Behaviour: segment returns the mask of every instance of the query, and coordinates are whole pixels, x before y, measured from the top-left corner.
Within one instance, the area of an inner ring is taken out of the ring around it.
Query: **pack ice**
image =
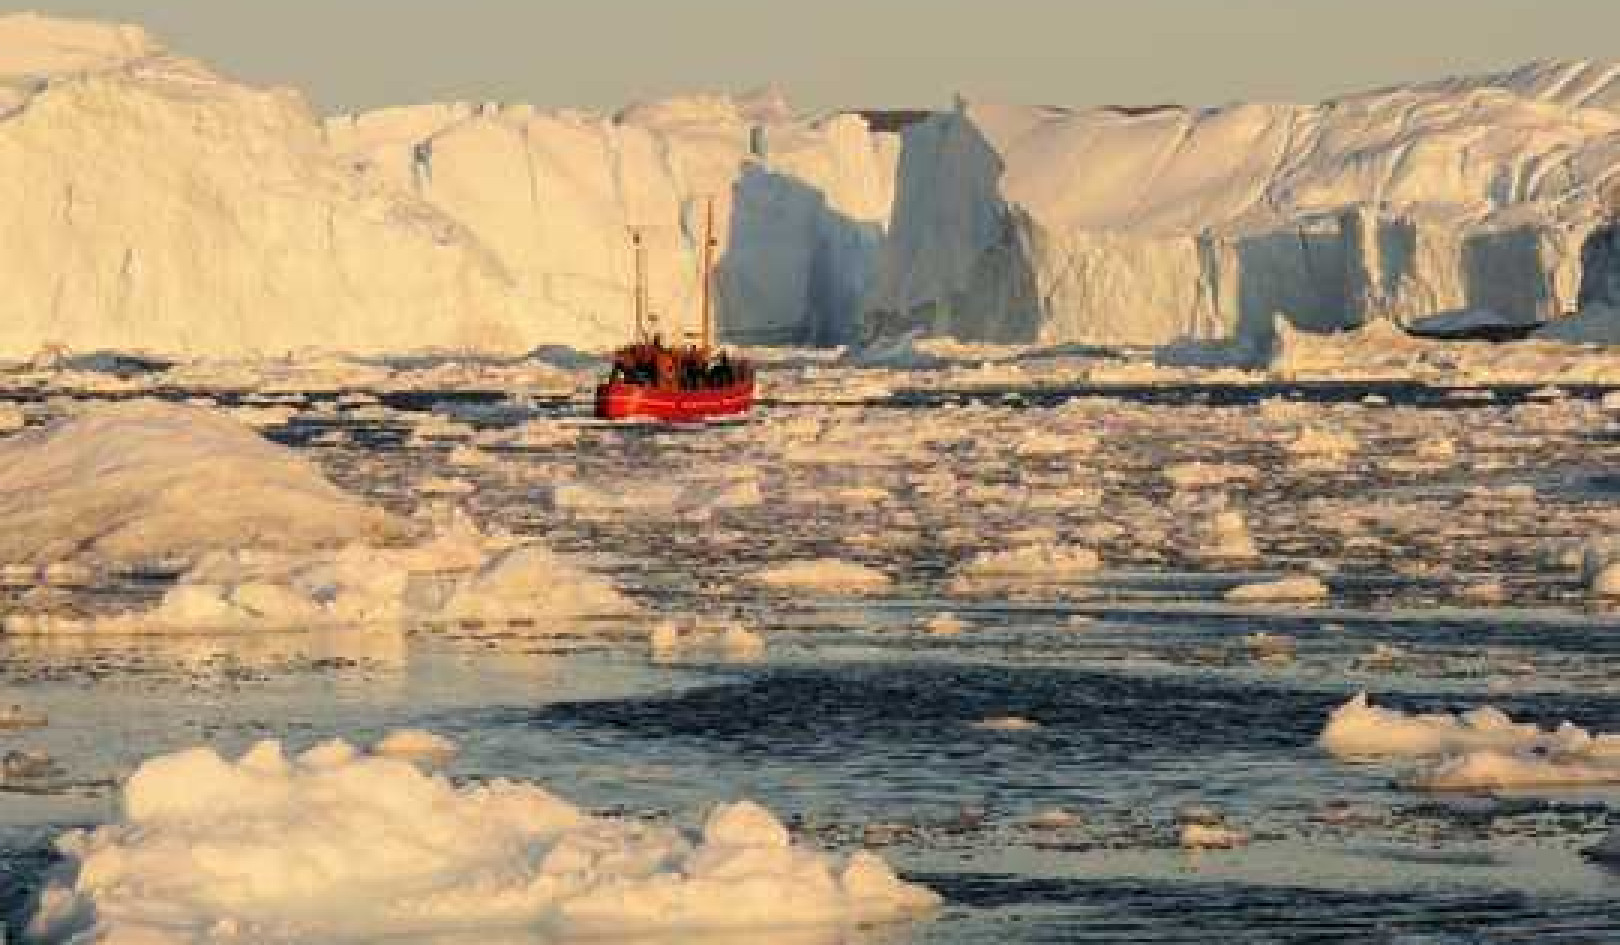
[[[222,941],[304,943],[480,930],[494,937],[506,930],[567,936],[853,924],[901,919],[926,913],[940,901],[932,892],[898,879],[883,860],[865,851],[839,857],[796,846],[778,819],[749,801],[716,805],[699,832],[589,815],[536,785],[503,781],[461,787],[399,759],[364,753],[334,740],[289,759],[277,742],[266,741],[234,761],[199,747],[144,762],[123,787],[121,821],[92,830],[69,832],[57,843],[65,861],[39,896],[28,933],[40,942],[134,942],[168,945]]]
[[[452,512],[436,521],[404,521],[341,491],[304,457],[264,439],[219,411],[154,402],[94,406],[57,424],[15,435],[0,445],[0,562],[95,572],[157,565],[182,572],[153,609],[81,619],[37,612],[7,615],[7,632],[232,630],[434,621],[510,621],[627,614],[637,609],[613,585],[539,544],[483,535],[465,516]]]
[[[627,227],[641,228],[649,247],[654,310],[670,328],[693,324],[701,200],[716,197],[722,243],[719,320],[731,338],[763,341],[830,337],[868,289],[892,190],[899,141],[852,115],[800,120],[776,96],[688,98],[633,108],[616,117],[492,104],[435,104],[319,120],[291,90],[250,88],[166,50],[139,28],[20,15],[0,16],[0,209],[9,223],[0,233],[8,297],[0,355],[27,356],[49,345],[190,355],[279,355],[308,346],[364,353],[448,348],[519,352],[546,343],[598,346],[621,341],[628,331],[633,270]]]
[[[1163,344],[1180,339],[1239,339],[1263,351],[1279,314],[1300,328],[1326,330],[1449,312],[1490,313],[1487,322],[1523,323],[1561,317],[1580,306],[1605,310],[1620,294],[1620,254],[1606,220],[1610,182],[1620,166],[1620,65],[1589,62],[1547,62],[1509,73],[1355,94],[1316,105],[1242,104],[1210,109],[1070,110],[967,102],[906,130],[894,212],[868,314],[868,332],[880,336],[922,331],[981,341]]]

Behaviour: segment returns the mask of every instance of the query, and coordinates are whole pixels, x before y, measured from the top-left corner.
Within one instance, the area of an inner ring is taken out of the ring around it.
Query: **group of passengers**
[[[616,351],[609,381],[668,390],[696,391],[729,387],[752,376],[752,366],[744,359],[733,359],[723,350],[713,355],[705,348],[695,345],[667,348],[659,337],[650,341],[627,346]]]

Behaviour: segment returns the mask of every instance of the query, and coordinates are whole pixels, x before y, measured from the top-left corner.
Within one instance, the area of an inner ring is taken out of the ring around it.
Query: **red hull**
[[[645,418],[673,422],[691,422],[713,417],[746,413],[752,406],[755,386],[751,380],[721,388],[691,391],[669,390],[619,383],[607,383],[599,385],[596,392],[596,415],[603,419]]]

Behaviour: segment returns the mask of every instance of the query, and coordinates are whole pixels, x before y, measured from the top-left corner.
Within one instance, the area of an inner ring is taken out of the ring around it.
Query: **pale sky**
[[[1403,80],[1498,69],[1541,57],[1620,57],[1620,0],[791,0],[92,0],[26,0],[21,8],[142,23],[173,48],[253,83],[296,85],[323,111],[339,111],[441,99],[492,99],[612,109],[630,101],[696,90],[740,91],[775,82],[802,108],[944,106],[958,90],[972,97],[1036,104],[1218,104],[1237,99],[1306,101]]]

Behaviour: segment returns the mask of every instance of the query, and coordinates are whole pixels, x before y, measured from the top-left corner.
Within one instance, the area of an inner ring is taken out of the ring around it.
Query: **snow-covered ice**
[[[329,941],[365,935],[422,935],[470,928],[543,930],[559,935],[786,927],[892,921],[927,914],[940,900],[925,888],[899,880],[883,860],[865,851],[838,858],[793,843],[786,828],[766,810],[747,801],[716,805],[699,832],[591,816],[536,785],[504,781],[461,787],[398,759],[361,753],[343,742],[325,742],[289,759],[278,742],[265,740],[234,761],[201,747],[153,758],[140,766],[123,786],[120,821],[91,830],[67,832],[57,844],[65,860],[41,895],[29,931],[39,941],[202,943],[229,938],[267,943]]]
[[[1619,159],[1613,135],[1620,122],[1612,98],[1567,91],[1613,87],[1613,64],[1570,60],[1503,74],[1345,95],[1319,105],[1239,103],[1219,108],[1062,109],[965,100],[906,131],[892,224],[868,318],[879,335],[921,331],[987,342],[1155,344],[1191,339],[1240,339],[1253,357],[1276,339],[1274,317],[1317,331],[1443,315],[1454,325],[1463,310],[1491,310],[1495,321],[1518,325],[1562,317],[1584,304],[1595,327],[1569,337],[1613,336],[1611,236],[1605,225],[1604,184]]]
[[[274,356],[309,348],[370,353],[449,349],[516,353],[545,344],[606,347],[629,332],[633,268],[628,229],[636,228],[648,244],[653,308],[671,332],[695,323],[701,197],[715,196],[723,251],[718,314],[728,335],[742,340],[833,342],[845,337],[871,280],[892,197],[900,141],[853,114],[799,117],[778,97],[693,95],[629,108],[614,116],[522,105],[451,102],[410,105],[320,119],[294,90],[252,88],[171,51],[142,29],[21,15],[0,18],[0,177],[30,184],[0,199],[11,224],[0,237],[16,311],[0,337],[0,353],[23,358],[42,350],[143,350],[173,354]]]
[[[405,523],[338,490],[308,459],[268,441],[228,417],[205,409],[147,401],[90,407],[58,423],[0,441],[0,560],[46,564],[72,556],[110,565],[194,559],[204,553],[250,545],[272,550],[297,551],[357,541],[394,539],[410,534]]]
[[[1620,735],[1590,732],[1566,721],[1550,731],[1531,723],[1514,722],[1507,714],[1487,706],[1456,715],[1445,713],[1413,715],[1372,705],[1364,693],[1334,710],[1317,743],[1332,754],[1348,758],[1411,758],[1428,760],[1403,782],[1421,790],[1477,790],[1571,786],[1620,782]]]
[[[1559,735],[1529,723],[1516,723],[1504,713],[1487,706],[1459,715],[1444,713],[1414,715],[1373,705],[1364,692],[1333,711],[1318,743],[1332,754],[1347,757],[1420,757],[1445,755],[1475,749],[1521,749],[1549,745]]]

